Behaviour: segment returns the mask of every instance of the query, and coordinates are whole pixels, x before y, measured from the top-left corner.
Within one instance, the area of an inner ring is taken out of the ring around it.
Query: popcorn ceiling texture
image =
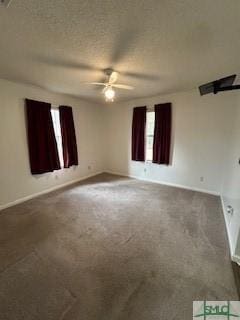
[[[82,98],[99,102],[103,101],[100,88],[83,84],[87,82],[104,80],[102,69],[112,67],[120,71],[119,82],[134,86],[135,90],[131,91],[117,90],[117,100],[125,100],[191,89],[203,83],[238,71],[240,66],[239,60],[240,46],[239,37],[240,21],[239,16],[240,4],[238,0],[227,1],[223,0],[214,1],[204,0],[150,0],[146,1],[138,0],[125,1],[113,0],[70,1],[60,0],[31,0],[13,0],[8,9],[0,6],[0,77],[7,79],[33,84],[58,92],[76,95]]]

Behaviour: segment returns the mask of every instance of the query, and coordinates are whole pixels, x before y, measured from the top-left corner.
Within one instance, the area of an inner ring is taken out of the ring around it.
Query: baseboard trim
[[[100,171],[98,172],[92,173],[92,174],[81,177],[56,186],[46,189],[40,192],[35,193],[28,196],[23,197],[8,203],[1,205],[0,206],[0,211],[5,209],[16,205],[27,201],[29,200],[40,196],[51,192],[65,187],[81,181],[85,180],[89,178],[97,175],[102,173],[102,171]]]
[[[213,195],[218,196],[220,196],[220,193],[214,191],[203,189],[191,187],[184,185],[171,183],[163,181],[156,180],[144,178],[119,172],[108,170],[107,170],[104,172],[111,174],[123,176],[139,180],[155,183],[173,187],[189,190],[199,192]]]

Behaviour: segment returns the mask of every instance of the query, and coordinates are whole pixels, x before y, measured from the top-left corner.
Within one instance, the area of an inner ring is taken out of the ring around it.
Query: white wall
[[[106,128],[105,137],[107,148],[105,156],[106,171],[169,184],[176,185],[221,195],[232,259],[240,264],[240,167],[239,163],[240,157],[240,92],[226,92],[213,95],[200,96],[197,90],[187,92],[179,93],[151,98],[141,99],[129,102],[108,105],[105,109]],[[168,166],[131,161],[131,135],[132,109],[136,106],[146,106],[152,109],[155,103],[172,102],[173,112],[172,155],[172,164]],[[225,208],[229,205],[233,206],[234,211],[233,215],[228,214]],[[204,178],[202,182],[200,177]]]
[[[240,157],[240,99],[239,97],[237,105],[234,109],[232,122],[230,124],[231,131],[231,135],[227,145],[227,157],[224,172],[224,180],[222,192],[222,198],[225,209],[224,211],[225,217],[228,233],[231,251],[232,255],[236,261],[240,263],[240,200],[240,163],[239,165]],[[234,210],[232,215],[227,212],[226,208],[228,205],[232,206]]]
[[[51,93],[41,89],[31,86],[23,85],[3,80],[0,80],[0,180],[0,209],[15,201],[75,180],[85,176],[103,171],[102,133],[103,131],[103,117],[102,106],[97,105],[76,99],[69,96]],[[29,165],[25,118],[24,98],[34,99],[49,102],[55,105],[65,104],[73,107],[79,158],[79,166],[53,172],[36,176],[31,175]],[[90,171],[88,168],[89,164],[91,167]]]
[[[193,91],[137,100],[129,102],[115,104],[106,106],[106,138],[108,149],[108,153],[106,159],[106,167],[107,171],[115,172],[140,178],[152,180],[169,184],[183,186],[194,189],[198,189],[219,194],[222,188],[223,180],[223,171],[225,168],[225,149],[231,133],[230,126],[232,119],[232,113],[237,103],[237,96],[234,92],[229,92],[213,95],[200,96],[198,90]],[[169,166],[131,161],[131,133],[132,111],[133,107],[145,105],[152,108],[155,103],[172,102],[173,111],[172,162]],[[203,177],[204,181],[200,181],[200,177]]]
[[[20,200],[62,185],[102,171],[109,171],[145,179],[221,194],[224,206],[230,205],[235,209],[232,217],[225,211],[225,215],[232,255],[235,260],[240,262],[240,168],[238,161],[240,154],[240,94],[235,92],[227,92],[216,95],[208,95],[201,97],[197,90],[156,97],[136,100],[129,102],[110,104],[104,107],[64,95],[56,94],[31,86],[23,85],[3,80],[0,81],[0,209]],[[61,170],[37,176],[30,175],[25,119],[24,98],[29,98],[49,102],[54,105],[65,104],[73,107],[79,157],[79,166]],[[172,162],[170,166],[136,162],[131,161],[131,133],[132,109],[136,106],[146,105],[151,108],[155,103],[172,102],[173,109]],[[205,179],[200,182],[200,176]]]

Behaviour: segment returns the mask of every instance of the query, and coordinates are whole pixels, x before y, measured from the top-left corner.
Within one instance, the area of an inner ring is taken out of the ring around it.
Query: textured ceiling
[[[117,90],[117,100],[123,100],[191,89],[205,82],[240,71],[240,0],[91,0],[30,0],[12,0],[8,9],[0,5],[0,78],[34,84],[54,91],[76,95],[85,99],[102,102],[101,88],[92,87],[84,83],[88,82],[104,80],[103,69],[110,66],[120,72],[118,82],[136,87],[133,91]]]

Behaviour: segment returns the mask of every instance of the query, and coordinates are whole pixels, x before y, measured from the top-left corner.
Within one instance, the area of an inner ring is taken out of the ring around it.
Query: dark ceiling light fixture
[[[218,80],[213,81],[203,85],[199,86],[200,95],[204,95],[210,93],[217,94],[218,92],[227,91],[236,90],[240,89],[240,85],[233,85],[234,82],[236,78],[236,74],[230,76],[222,78]]]
[[[12,0],[0,0],[0,4],[6,6],[4,7],[9,7],[10,4]]]

